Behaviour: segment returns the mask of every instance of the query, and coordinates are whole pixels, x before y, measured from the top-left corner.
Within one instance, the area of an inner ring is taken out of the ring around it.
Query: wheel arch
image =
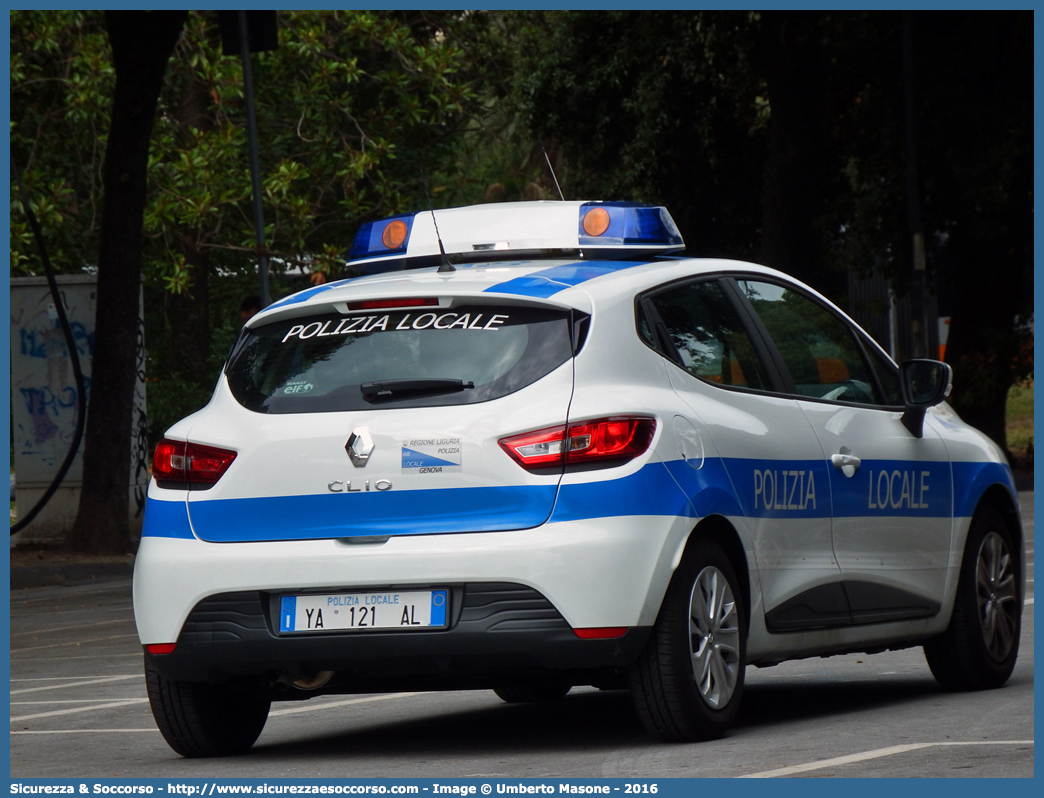
[[[1016,498],[1012,496],[1010,490],[1002,484],[995,483],[986,488],[975,507],[975,513],[979,512],[980,508],[987,506],[991,507],[998,511],[1007,524],[1019,552],[1020,571],[1025,571],[1023,562],[1025,549],[1024,531],[1022,527],[1021,517]]]
[[[714,514],[704,518],[694,527],[687,540],[682,555],[682,557],[697,540],[710,539],[722,549],[734,568],[742,590],[744,613],[743,622],[745,631],[749,630],[751,607],[751,577],[745,549],[737,531],[730,521],[723,516]]]

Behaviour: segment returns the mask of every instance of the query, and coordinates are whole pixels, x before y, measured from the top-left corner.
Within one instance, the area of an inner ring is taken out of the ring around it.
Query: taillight
[[[212,484],[217,482],[226,471],[238,454],[234,451],[197,444],[164,439],[156,447],[153,465],[153,476],[159,481]]]
[[[522,467],[529,469],[566,464],[577,464],[612,460],[623,461],[632,459],[648,450],[656,428],[656,419],[644,417],[610,417],[537,430],[501,439],[498,444]]]

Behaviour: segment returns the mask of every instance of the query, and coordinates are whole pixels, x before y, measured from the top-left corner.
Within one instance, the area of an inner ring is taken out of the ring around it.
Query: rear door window
[[[765,390],[768,386],[768,378],[763,364],[737,312],[716,280],[685,284],[654,293],[648,299],[669,339],[668,355],[693,376],[720,385]],[[643,314],[639,318],[639,334],[648,345],[656,347],[653,329]]]
[[[564,310],[482,304],[449,308],[414,309],[346,315],[331,312],[283,320],[245,331],[225,369],[232,395],[246,408],[261,413],[333,412],[381,407],[409,407],[462,405],[491,400],[518,391],[554,370],[571,357],[570,312]]]

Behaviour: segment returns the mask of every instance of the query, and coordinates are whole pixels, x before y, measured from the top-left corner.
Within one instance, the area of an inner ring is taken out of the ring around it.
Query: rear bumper
[[[508,583],[533,589],[550,603],[569,628],[640,627],[653,625],[667,586],[692,525],[692,519],[663,516],[621,516],[548,524],[527,530],[457,534],[402,536],[371,544],[326,540],[215,544],[187,538],[143,537],[136,557],[134,579],[134,609],[141,644],[176,643],[191,612],[203,599],[220,594],[257,591],[269,593],[354,590],[395,586],[462,586],[474,583]],[[367,645],[378,646],[376,632]]]
[[[582,641],[546,598],[530,588],[504,583],[470,583],[450,587],[450,623],[448,629],[412,632],[365,632],[280,635],[271,621],[279,594],[259,591],[218,594],[201,601],[190,613],[171,654],[148,655],[162,674],[170,679],[188,681],[217,681],[237,677],[259,677],[266,680],[308,678],[327,670],[337,674],[326,692],[375,692],[393,690],[488,687],[549,672],[582,682],[596,671],[626,666],[638,656],[650,635],[651,627],[631,628],[620,638]]]

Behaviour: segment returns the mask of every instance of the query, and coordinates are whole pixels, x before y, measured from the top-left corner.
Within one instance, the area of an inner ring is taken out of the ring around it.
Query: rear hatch
[[[555,501],[560,473],[530,473],[512,461],[497,442],[506,436],[564,422],[573,390],[572,333],[578,311],[488,295],[347,301],[305,307],[244,332],[229,361],[213,401],[197,417],[188,435],[191,441],[236,451],[235,459],[216,485],[187,494],[191,522],[197,537],[210,542],[261,541],[506,530],[537,526],[549,517]]]

